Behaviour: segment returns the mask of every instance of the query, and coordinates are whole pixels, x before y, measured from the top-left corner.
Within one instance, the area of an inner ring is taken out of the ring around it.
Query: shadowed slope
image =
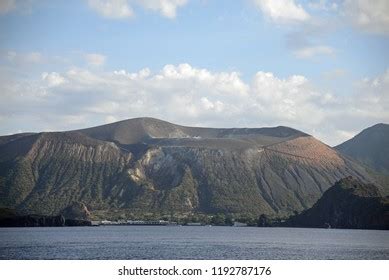
[[[389,175],[389,124],[378,124],[364,130],[360,133],[351,139],[335,147],[335,149],[346,155],[347,155],[378,172],[385,173],[383,174]]]
[[[337,182],[334,186],[327,190],[315,205],[301,214],[291,218],[285,224],[289,226],[308,227],[323,227],[373,229],[389,229],[389,197],[382,197],[378,188],[372,184],[366,184],[352,177],[347,177]]]

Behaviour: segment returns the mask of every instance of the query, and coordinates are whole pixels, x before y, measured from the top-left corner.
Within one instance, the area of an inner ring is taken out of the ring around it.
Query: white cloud
[[[33,52],[26,54],[25,57],[26,62],[35,63],[40,63],[44,60],[43,59],[42,55],[38,52]]]
[[[134,15],[132,7],[129,5],[127,0],[88,0],[88,3],[90,7],[104,17],[114,19],[121,19],[131,17]]]
[[[133,5],[137,5],[145,9],[160,13],[163,16],[169,18],[175,18],[176,16],[177,9],[187,4],[188,0],[87,0],[90,7],[104,17],[114,19],[118,19],[129,18],[135,15],[134,14]]]
[[[308,3],[308,7],[311,9],[315,10],[330,11],[337,11],[339,7],[338,3],[337,3],[333,1],[324,0],[320,0],[318,1],[312,1]]]
[[[310,58],[320,55],[333,55],[335,52],[335,50],[328,46],[321,45],[317,46],[309,46],[298,49],[294,51],[294,55],[299,58],[305,58],[303,59]]]
[[[15,61],[15,57],[16,58],[18,54],[14,51],[8,51],[4,56],[6,59],[7,57],[7,60],[11,61]]]
[[[280,0],[276,1],[272,0],[254,0],[254,2],[261,10],[265,15],[274,21],[278,23],[303,22],[304,22],[310,19],[310,16],[300,4],[298,4],[293,0]]]
[[[16,0],[1,0],[0,3],[0,14],[5,14],[15,9],[16,7]]]
[[[31,52],[23,53],[12,51],[8,51],[2,55],[5,58],[10,62],[20,64],[37,64],[45,62],[45,58],[41,53],[37,52]]]
[[[388,116],[389,112],[389,69],[387,69],[385,73],[376,77],[372,78],[366,78],[361,81],[357,84],[358,90],[356,96],[357,100],[363,102],[364,108],[368,108],[370,109],[363,113],[368,116],[372,115],[380,117]]]
[[[106,60],[106,56],[102,55],[103,54],[93,53],[87,53],[89,54],[85,54],[85,59],[88,65],[91,66],[102,66],[104,65]]]
[[[335,19],[338,15],[338,3],[331,0],[322,0],[316,1],[310,0],[306,1],[292,0],[252,0],[261,11],[267,17],[277,24],[284,24],[287,28],[288,32],[286,35],[287,45],[296,58],[306,59],[318,56],[331,55],[335,53],[334,48],[326,45],[322,39],[325,34],[332,32],[338,23]],[[308,13],[308,9],[312,14]]]
[[[66,82],[64,77],[61,75],[55,72],[50,72],[52,73],[43,72],[45,73],[42,73],[41,77],[44,82],[46,82],[48,87],[53,87],[58,86]]]
[[[148,9],[159,12],[160,13],[164,16],[170,18],[175,18],[176,16],[176,9],[187,4],[188,0],[137,0],[137,3],[147,9]]]
[[[337,97],[330,93],[319,90],[304,76],[294,75],[284,78],[277,77],[274,73],[258,71],[250,81],[245,83],[237,72],[214,72],[207,69],[193,67],[187,63],[179,65],[167,65],[157,72],[153,73],[147,68],[131,73],[124,70],[107,72],[73,68],[64,72],[43,73],[41,79],[34,81],[7,81],[0,83],[0,122],[4,133],[6,123],[11,131],[32,129],[37,131],[49,128],[56,130],[69,129],[92,126],[133,117],[150,116],[185,125],[195,125],[221,127],[255,127],[285,125],[293,127],[314,135],[330,144],[336,144],[344,140],[353,133],[377,122],[389,122],[389,70],[378,77],[367,78],[359,82],[352,96]],[[28,127],[23,129],[22,124]]]
[[[302,123],[314,125],[320,123],[323,117],[321,112],[322,110],[320,105],[321,100],[324,96],[313,89],[307,79],[303,76],[296,75],[283,79],[278,78],[272,73],[258,72],[255,76],[251,88],[251,94],[253,99],[252,104],[259,117],[270,119],[267,122],[284,123],[291,125],[295,123],[303,124]]]
[[[115,116],[109,115],[105,118],[105,123],[112,123],[118,121],[120,121],[114,117]]]
[[[218,100],[214,102],[212,102],[206,97],[201,97],[201,99],[200,100],[205,110],[213,110],[217,112],[222,112],[224,108],[224,103]]]
[[[14,12],[23,13],[21,14],[31,13],[33,5],[36,0],[0,0],[0,15],[3,15],[9,13]]]
[[[345,14],[349,17],[354,26],[363,31],[367,32],[389,34],[389,1],[385,0],[376,0],[372,1],[366,0],[344,0],[344,10]]]
[[[344,69],[340,68],[336,68],[336,69],[331,70],[323,73],[323,77],[329,80],[333,80],[341,78],[347,75],[347,71]]]

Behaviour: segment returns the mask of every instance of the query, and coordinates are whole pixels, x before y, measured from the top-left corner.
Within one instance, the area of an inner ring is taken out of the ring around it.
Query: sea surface
[[[0,228],[0,259],[385,259],[389,259],[389,231],[324,229],[288,228],[225,227],[189,226],[98,226],[100,227],[14,228]]]

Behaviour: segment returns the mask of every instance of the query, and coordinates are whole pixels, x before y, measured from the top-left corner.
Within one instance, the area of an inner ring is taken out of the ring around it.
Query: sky
[[[215,127],[260,127],[285,125],[304,131],[332,146],[349,139],[364,129],[378,123],[389,123],[389,0],[379,0],[191,0],[0,0],[0,135],[24,132],[59,131],[84,128],[136,117],[153,117],[183,125]]]

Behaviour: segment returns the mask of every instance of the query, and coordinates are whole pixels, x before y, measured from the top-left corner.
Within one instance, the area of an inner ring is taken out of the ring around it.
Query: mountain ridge
[[[92,128],[63,132],[47,132],[14,137],[9,141],[0,138],[0,207],[16,208],[20,211],[45,215],[56,215],[71,204],[84,203],[92,213],[104,211],[126,215],[137,213],[240,213],[263,214],[283,216],[302,211],[312,206],[335,181],[350,175],[366,181],[372,180],[364,168],[344,157],[336,151],[308,134],[287,127],[242,129],[220,129],[184,127],[153,119],[134,119]]]
[[[387,175],[389,175],[389,145],[387,144],[389,141],[389,124],[379,123],[363,130],[354,137],[335,147],[334,148],[344,154],[354,159],[358,162],[368,167],[377,172]]]

